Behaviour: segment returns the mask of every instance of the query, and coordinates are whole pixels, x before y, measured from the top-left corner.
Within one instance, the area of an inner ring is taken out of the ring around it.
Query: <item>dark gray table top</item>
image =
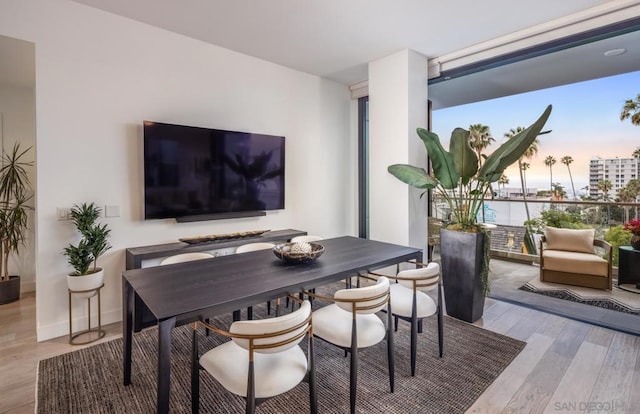
[[[228,312],[280,297],[287,293],[295,294],[303,288],[308,289],[356,275],[359,270],[375,269],[410,259],[421,258],[421,249],[350,237],[341,237],[319,241],[325,248],[324,254],[315,261],[307,264],[288,264],[277,258],[271,250],[265,250],[157,267],[128,270],[123,273],[123,282],[128,282],[138,296],[159,320],[175,317],[184,319],[202,316],[204,310],[210,315]]]

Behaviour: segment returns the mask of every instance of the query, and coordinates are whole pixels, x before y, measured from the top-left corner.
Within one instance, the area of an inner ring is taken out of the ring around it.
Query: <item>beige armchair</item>
[[[540,243],[540,281],[549,282],[594,288],[612,290],[612,248],[610,244],[602,240],[595,239],[595,231],[591,229],[567,229],[547,227]],[[595,246],[604,249],[606,260],[595,253]]]

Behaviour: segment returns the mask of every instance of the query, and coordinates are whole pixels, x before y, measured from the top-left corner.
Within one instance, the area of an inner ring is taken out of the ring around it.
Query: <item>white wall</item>
[[[421,191],[404,184],[387,172],[387,166],[394,164],[410,164],[426,168],[427,156],[425,149],[416,132],[416,127],[426,127],[427,111],[427,80],[425,71],[426,57],[408,49],[369,63],[370,150],[370,232],[371,238],[425,249],[427,236],[427,211],[426,198],[419,198]]]
[[[27,87],[4,85],[0,85],[0,124],[2,145],[5,151],[10,152],[15,142],[19,142],[22,150],[33,147],[25,156],[24,161],[35,161],[35,97],[33,88]],[[25,246],[20,249],[20,255],[10,255],[9,266],[9,273],[21,275],[22,292],[35,290],[36,273],[35,268],[35,216],[34,212],[28,212],[28,228],[25,235]],[[34,188],[35,180],[35,168],[27,169],[28,177]]]
[[[121,217],[105,219],[112,230],[112,249],[99,261],[106,269],[105,287],[103,291],[103,323],[121,320],[121,272],[124,268],[124,248],[173,241],[180,237],[258,229],[297,228],[328,237],[354,232],[355,185],[350,164],[354,158],[350,122],[350,97],[347,87],[74,3],[60,0],[5,0],[0,5],[0,34],[34,42],[36,46],[37,180],[37,307],[38,341],[67,334],[67,300],[65,276],[70,271],[60,250],[75,237],[71,223],[56,220],[56,207],[66,207],[86,201],[120,206]],[[255,132],[286,136],[286,210],[268,213],[267,217],[177,224],[170,220],[142,221],[141,123],[144,119],[173,123]],[[79,305],[74,315],[84,314]]]

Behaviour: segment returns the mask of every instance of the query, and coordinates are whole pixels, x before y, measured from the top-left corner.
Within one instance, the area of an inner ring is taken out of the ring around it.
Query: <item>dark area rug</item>
[[[525,291],[574,302],[633,315],[640,315],[640,295],[620,289],[615,283],[611,291],[585,288],[541,282],[537,278],[520,287],[519,289]]]
[[[396,367],[395,392],[390,394],[386,358],[386,342],[360,351],[357,405],[358,413],[406,414],[411,413],[464,413],[482,393],[524,348],[525,343],[451,318],[446,317],[444,358],[438,358],[436,318],[425,319],[424,333],[419,334],[417,375],[410,377],[408,323],[401,323],[398,331],[394,336]],[[157,329],[151,329],[134,335],[132,384],[125,387],[122,382],[122,339],[117,339],[39,362],[37,386],[37,413],[47,414],[64,413],[152,413],[156,411]],[[319,413],[347,413],[349,404],[349,358],[345,358],[342,351],[319,340],[315,340]],[[174,329],[172,339],[171,398],[170,409],[172,413],[190,413],[190,359],[191,331],[189,325]],[[201,372],[201,413],[244,413],[244,400],[228,392],[209,377],[205,372]],[[304,383],[291,391],[261,404],[257,409],[257,413],[291,413],[308,412],[308,386]],[[200,336],[201,353],[220,343],[221,338]],[[230,315],[213,320],[218,326],[229,326]]]

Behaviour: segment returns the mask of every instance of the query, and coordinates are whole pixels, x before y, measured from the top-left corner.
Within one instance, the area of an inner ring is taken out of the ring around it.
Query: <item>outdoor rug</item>
[[[519,288],[522,290],[548,296],[616,311],[636,315],[640,315],[640,294],[619,288],[615,279],[611,291],[596,289],[554,283],[542,282],[537,276]]]
[[[445,341],[443,358],[438,358],[436,318],[425,319],[424,332],[418,337],[418,360],[416,377],[410,376],[408,323],[401,323],[394,337],[396,369],[395,393],[389,392],[385,342],[359,351],[359,366],[357,408],[359,413],[405,414],[410,413],[464,413],[482,393],[524,348],[525,343],[445,316]],[[46,414],[65,413],[154,413],[156,408],[157,329],[150,329],[134,335],[132,384],[125,387],[122,382],[122,339],[117,339],[87,348],[40,361],[38,368],[36,412]],[[347,413],[349,405],[349,361],[341,350],[316,339],[315,348],[319,413]],[[191,333],[189,325],[173,329],[170,409],[172,413],[190,413],[190,357]],[[205,372],[201,371],[200,413],[244,413],[244,400],[226,391]],[[308,412],[308,385],[304,383],[289,392],[269,400],[258,407],[257,413],[285,413]],[[201,353],[222,342],[218,336],[200,336]],[[213,320],[219,326],[229,326],[229,315]]]

